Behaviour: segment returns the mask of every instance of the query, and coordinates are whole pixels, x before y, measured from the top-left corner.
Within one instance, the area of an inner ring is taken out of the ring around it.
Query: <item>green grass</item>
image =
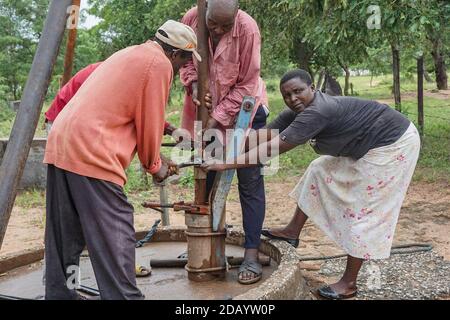
[[[15,112],[13,111],[8,107],[6,105],[0,104],[0,138],[7,137],[10,135],[11,128],[12,128],[15,116]]]
[[[5,105],[0,104],[0,138],[6,138],[10,135],[14,122],[16,114],[14,111]],[[44,126],[45,117],[44,114],[47,110],[50,104],[49,102],[46,102],[41,110],[41,114],[37,128],[36,127],[35,137],[46,137],[47,135]]]
[[[16,197],[15,204],[16,206],[27,209],[36,208],[40,208],[45,207],[45,190],[34,189],[31,189],[27,190],[23,190],[19,191]]]

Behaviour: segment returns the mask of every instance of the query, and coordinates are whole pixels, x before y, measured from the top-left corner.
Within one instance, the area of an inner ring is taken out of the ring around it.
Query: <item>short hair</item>
[[[181,52],[181,57],[183,58],[187,58],[191,56],[192,56],[192,52],[180,49],[172,46],[166,43],[155,37],[154,40],[155,41],[162,47],[164,51],[168,53],[172,53],[174,51],[180,50]],[[165,37],[168,38],[169,38],[168,34],[165,31],[161,30],[156,31]]]
[[[280,86],[287,82],[288,81],[297,78],[299,79],[308,85],[308,86],[312,84],[312,79],[310,74],[306,71],[302,69],[296,69],[288,72],[284,74],[280,81]]]

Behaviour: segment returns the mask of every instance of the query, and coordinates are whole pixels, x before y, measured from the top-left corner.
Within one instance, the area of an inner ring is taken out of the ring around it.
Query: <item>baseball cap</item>
[[[173,47],[186,51],[192,52],[198,61],[202,61],[200,54],[196,51],[197,47],[197,36],[192,28],[182,23],[172,20],[167,20],[158,30],[155,35],[159,40]],[[167,37],[159,32],[159,30],[164,31],[167,35]]]

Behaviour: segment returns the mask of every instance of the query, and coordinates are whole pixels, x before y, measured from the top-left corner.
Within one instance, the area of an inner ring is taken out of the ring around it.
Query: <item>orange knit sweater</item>
[[[136,152],[145,169],[150,173],[155,173],[162,167],[159,153],[164,127],[164,113],[168,98],[173,75],[172,65],[158,44],[150,41],[141,45],[129,47],[116,53],[100,65],[85,82],[56,119],[49,134],[43,162],[77,174],[107,181],[123,186],[127,180],[125,170],[130,164]]]

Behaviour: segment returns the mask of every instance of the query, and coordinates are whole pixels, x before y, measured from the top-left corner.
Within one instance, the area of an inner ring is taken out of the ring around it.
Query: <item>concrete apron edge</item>
[[[260,248],[260,252],[270,257],[278,264],[277,268],[269,278],[259,284],[259,286],[235,297],[234,300],[288,300],[311,299],[310,290],[301,271],[299,262],[299,257],[295,249],[286,242],[262,239]],[[44,245],[38,246],[0,257],[0,274],[8,272],[14,269],[38,262],[44,258]],[[186,242],[185,227],[160,227],[153,237],[152,242],[165,242],[169,241],[182,242]],[[226,240],[227,244],[242,246],[245,240],[244,234],[242,230],[233,228],[233,230],[228,232]],[[142,239],[148,231],[136,231],[136,240]]]

